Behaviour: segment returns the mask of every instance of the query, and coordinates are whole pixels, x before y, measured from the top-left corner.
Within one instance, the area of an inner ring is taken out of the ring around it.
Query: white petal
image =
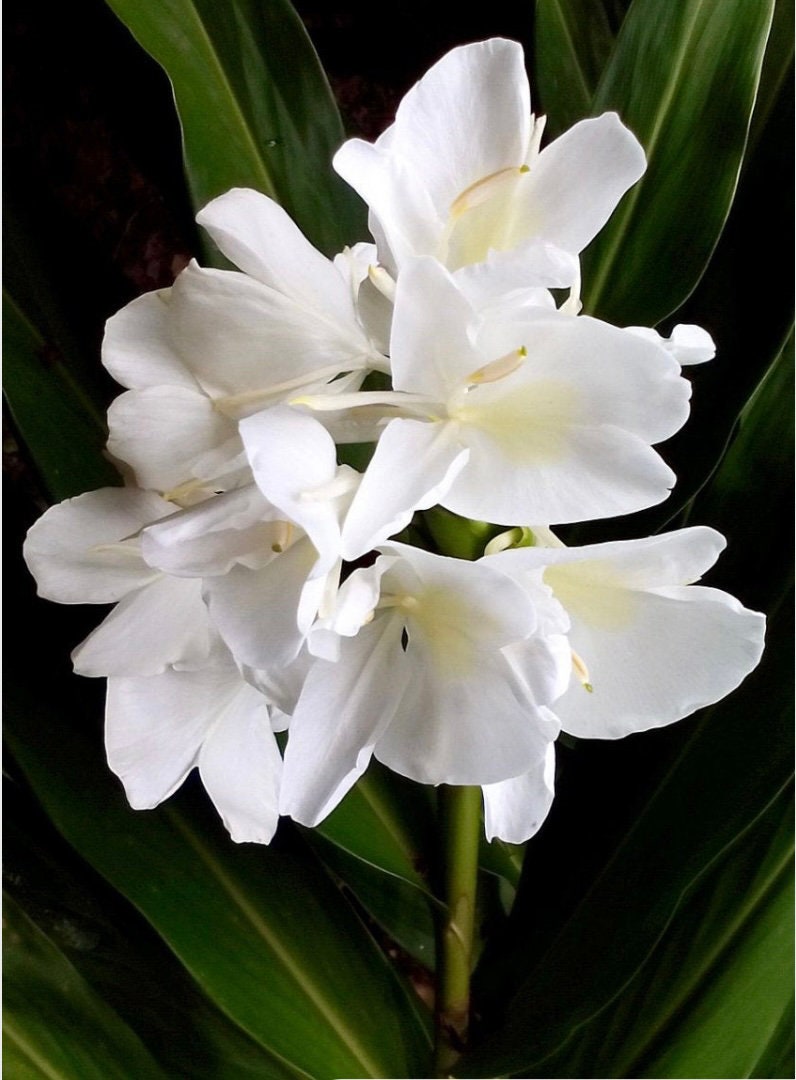
[[[446,425],[398,418],[391,421],[383,432],[346,517],[342,533],[342,554],[345,559],[354,560],[399,531],[408,524],[416,510],[428,508],[442,501],[455,478],[466,464],[469,453],[455,442],[455,433]]]
[[[225,667],[186,672],[170,671],[146,678],[112,678],[108,679],[105,737],[109,767],[122,780],[130,804],[135,809],[151,809],[173,794],[196,764],[201,745],[222,710],[235,692],[240,678],[234,668]]]
[[[515,412],[502,416],[506,426],[501,427],[497,414],[488,431],[469,428],[462,436],[470,450],[470,460],[440,502],[443,506],[463,516],[508,525],[524,522],[546,521],[551,524],[598,519],[627,513],[663,502],[675,483],[675,475],[646,443],[635,435],[610,427],[597,428],[541,426],[522,435]]]
[[[148,564],[166,573],[184,577],[204,577],[225,574],[237,563],[258,567],[273,558],[273,544],[285,530],[284,523],[275,524],[278,512],[266,502],[254,483],[211,498],[196,506],[173,515],[166,521],[145,530],[142,539],[142,553]]]
[[[142,560],[139,541],[127,539],[137,536],[142,527],[173,512],[175,508],[154,493],[131,488],[106,488],[69,499],[48,509],[29,530],[23,549],[26,562],[37,582],[39,595],[61,603],[112,603],[158,576]]]
[[[121,600],[104,621],[72,654],[75,672],[88,676],[144,676],[161,674],[171,665],[180,664],[187,667],[197,667],[207,660],[213,644],[213,636],[205,606],[201,598],[201,584],[200,580],[161,577]]]
[[[525,221],[519,220],[517,226],[519,234],[540,236],[573,253],[581,252],[605,224],[626,191],[641,178],[646,168],[645,154],[637,139],[621,122],[615,113],[606,113],[599,117],[579,122],[548,146],[531,165],[523,198]]]
[[[201,749],[198,763],[202,781],[234,842],[269,843],[278,825],[278,798],[282,761],[273,733],[265,699],[259,692],[240,680],[240,688],[224,709]]]
[[[704,363],[715,357],[716,348],[712,338],[705,330],[698,326],[689,324],[679,324],[674,327],[670,337],[665,339],[651,328],[633,326],[624,328],[626,332],[656,343],[668,351],[682,366]]]
[[[214,409],[212,401],[201,391],[179,386],[158,386],[142,390],[128,391],[113,401],[108,413],[109,435],[108,448],[112,455],[133,466],[139,486],[169,493],[195,477],[194,469],[198,459],[212,449],[227,445],[231,458],[240,448],[235,423]]]
[[[306,538],[298,541],[264,567],[255,570],[239,566],[233,567],[226,575],[205,579],[205,594],[212,620],[238,662],[256,669],[270,670],[295,660],[304,639],[304,633],[298,623],[298,609],[305,584],[317,560],[314,546]]]
[[[721,534],[708,527],[698,526],[628,541],[618,541],[568,548],[562,546],[555,548],[534,547],[505,551],[489,558],[505,572],[534,571],[546,567],[545,578],[570,611],[578,611],[578,593],[587,588],[612,588],[636,590],[689,584],[698,580],[716,561],[727,544]]]
[[[502,652],[502,647],[527,636],[535,626],[535,614],[526,593],[501,573],[495,573],[486,562],[472,563],[438,556],[399,544],[386,544],[382,550],[403,555],[382,578],[382,596],[396,596],[409,639],[402,660],[405,671],[403,695],[392,722],[376,744],[375,756],[394,769],[423,783],[481,784],[501,780],[527,769],[550,736],[537,721],[537,709]]]
[[[537,763],[526,773],[499,783],[483,786],[485,833],[488,841],[498,838],[509,843],[520,844],[531,838],[539,830],[551,807],[554,795],[555,767],[555,755],[554,742],[548,745],[543,761]]]
[[[572,614],[571,645],[587,667],[593,692],[589,693],[573,678],[569,691],[554,705],[564,730],[577,736],[593,738],[619,738],[633,732],[666,725],[724,697],[740,683],[758,663],[762,652],[765,620],[761,614],[747,610],[734,598],[716,589],[692,586],[640,591],[606,589],[591,596],[590,610]]]
[[[509,251],[490,251],[486,260],[462,267],[453,274],[453,279],[473,307],[478,311],[503,304],[531,303],[540,306],[549,306],[554,302],[547,289],[571,287],[580,274],[576,256],[537,237],[520,243]]]
[[[478,317],[454,279],[436,260],[425,258],[413,260],[403,269],[397,284],[391,348],[391,360],[394,389],[424,395],[433,401],[444,402],[454,387],[464,382],[468,375],[484,364],[484,357],[473,347],[471,329]]]
[[[679,324],[674,327],[667,344],[678,362],[684,366],[698,364],[711,360],[716,355],[716,348],[712,338],[709,333],[699,326],[687,324]]]
[[[333,374],[367,366],[372,349],[358,323],[352,318],[346,322],[286,295],[243,274],[218,270],[201,269],[193,264],[181,273],[172,290],[170,313],[185,363],[205,390],[216,399],[235,398],[244,393],[268,393],[286,383],[295,387],[329,369],[329,380]],[[340,287],[346,291],[339,276],[330,263],[330,271]]]
[[[324,572],[332,565],[340,551],[340,528],[336,500],[322,497],[323,489],[329,487],[337,474],[336,451],[333,439],[321,424],[312,417],[285,406],[277,406],[240,421],[240,431],[256,482],[267,500],[282,511],[286,518],[298,525],[308,534],[319,554]]]
[[[130,389],[143,389],[153,386],[180,386],[190,389],[198,390],[197,383],[182,361],[179,350],[171,339],[172,330],[169,312],[171,288],[147,293],[128,304],[107,321],[102,346],[102,362],[117,382]]]
[[[280,798],[280,811],[309,826],[315,825],[330,813],[367,767],[375,740],[389,721],[400,697],[405,671],[400,643],[402,624],[394,615],[383,615],[353,638],[343,640],[339,662],[317,660],[310,671],[291,721]]]
[[[221,251],[240,269],[270,288],[284,294],[308,309],[343,322],[354,322],[355,316],[351,293],[331,261],[314,248],[282,207],[264,194],[251,189],[234,188],[219,196],[204,207],[197,216],[197,222],[208,231]]]

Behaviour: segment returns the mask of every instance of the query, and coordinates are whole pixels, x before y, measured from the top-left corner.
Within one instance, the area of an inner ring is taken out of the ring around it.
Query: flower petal
[[[517,233],[524,236],[536,235],[574,253],[580,253],[602,228],[627,190],[640,179],[646,168],[646,158],[642,147],[630,130],[623,125],[615,113],[606,113],[599,117],[579,122],[544,149],[532,163],[522,193],[522,199],[517,201]]]
[[[522,775],[498,783],[483,786],[485,833],[488,841],[498,838],[509,843],[520,844],[531,838],[541,827],[551,807],[554,795],[555,765],[555,746],[551,741],[547,747],[544,759]]]
[[[169,312],[171,289],[163,289],[144,294],[128,304],[107,321],[102,346],[102,362],[116,381],[127,388],[139,390],[154,386],[180,386],[190,389],[198,389],[196,381],[183,363],[178,349],[171,339],[172,330]]]
[[[278,798],[282,761],[272,729],[267,705],[263,696],[239,678],[239,687],[233,698],[227,703],[201,748],[198,762],[201,779],[233,840],[237,842],[269,843],[278,825]]]
[[[416,510],[428,508],[442,501],[451,484],[467,462],[469,452],[455,442],[455,433],[446,425],[399,418],[390,422],[384,430],[347,514],[342,531],[342,554],[347,561],[356,559],[405,527]]]
[[[315,825],[330,813],[367,767],[375,741],[392,716],[392,711],[399,700],[405,674],[400,643],[402,628],[400,619],[390,614],[378,618],[355,637],[342,640],[340,659],[334,663],[317,659],[308,675],[300,699],[291,719],[280,798],[280,811],[309,826]]]
[[[212,402],[201,390],[178,386],[154,386],[148,389],[127,391],[114,401],[108,411],[109,435],[108,448],[113,456],[131,465],[140,487],[170,492],[195,478],[194,468],[201,456],[211,450],[227,445],[230,461],[241,448],[235,423],[214,409]]]
[[[521,165],[527,150],[530,133],[530,97],[522,50],[515,42],[494,39],[456,48],[435,64],[404,98],[397,111],[395,122],[372,147],[358,139],[347,142],[335,156],[334,167],[362,196],[374,214],[399,265],[408,255],[435,254],[453,202],[470,185],[504,168]]]
[[[263,567],[255,570],[238,565],[222,576],[204,579],[205,594],[211,618],[236,660],[253,668],[268,670],[288,664],[297,656],[304,639],[304,631],[298,624],[298,610],[304,588],[317,560],[317,553],[308,539],[302,538]],[[317,588],[322,588],[324,580],[320,579]]]
[[[29,530],[23,549],[25,560],[37,583],[39,596],[61,603],[112,603],[159,576],[143,562],[138,539],[127,539],[138,535],[143,526],[173,513],[174,507],[154,493],[131,488],[106,488],[69,499],[49,508]]]
[[[174,664],[195,668],[205,663],[210,655],[214,639],[207,612],[201,597],[201,581],[161,576],[136,592],[122,599],[104,621],[73,652],[72,657],[75,670],[78,674],[95,677],[114,676],[144,676],[161,674]]]
[[[151,809],[174,793],[197,762],[201,745],[237,687],[236,670],[225,667],[186,672],[173,670],[146,678],[110,678],[108,682],[105,735],[108,762],[111,769],[123,782],[128,800],[134,809]]]
[[[283,383],[294,389],[328,370],[329,380],[337,373],[367,366],[373,349],[353,316],[346,320],[298,300],[241,273],[207,269],[192,264],[181,273],[171,290],[170,313],[173,334],[178,341],[187,367],[210,396],[218,399],[237,398],[243,393],[276,394]],[[329,268],[345,294],[345,286],[336,270]]]
[[[215,198],[198,213],[197,222],[206,229],[224,255],[240,269],[271,289],[284,294],[308,309],[343,323],[355,323],[355,311],[351,293],[345,281],[331,261],[314,248],[283,208],[269,197],[252,189],[234,188]]]
[[[591,612],[572,613],[571,645],[588,669],[592,693],[587,693],[574,676],[569,689],[554,707],[565,732],[589,738],[619,738],[633,732],[663,726],[721,699],[740,683],[758,663],[763,650],[765,616],[744,608],[735,598],[718,590],[694,585],[642,591],[606,589],[602,596],[593,595]]]

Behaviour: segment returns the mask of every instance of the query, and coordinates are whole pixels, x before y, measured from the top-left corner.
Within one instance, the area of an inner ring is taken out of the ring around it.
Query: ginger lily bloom
[[[569,689],[552,706],[565,732],[581,737],[611,739],[674,722],[726,696],[756,667],[763,651],[765,616],[744,608],[731,594],[694,584],[713,564],[726,544],[721,534],[707,527],[695,527],[647,538],[568,548],[527,547],[486,556],[483,561],[509,574],[515,580],[536,584],[539,572],[570,618],[569,640],[573,658]]]
[[[425,784],[492,784],[526,772],[545,758],[548,743],[558,735],[558,723],[544,709],[562,689],[560,669],[568,673],[568,649],[561,650],[562,636],[534,642],[539,651],[547,650],[553,659],[532,682],[518,676],[505,647],[534,637],[539,618],[530,594],[484,562],[475,564],[431,554],[402,544],[389,543],[373,567],[355,571],[343,586],[331,629],[341,635],[336,660],[317,659],[308,674],[290,725],[280,809],[305,824],[315,824],[329,813],[366,768],[372,754],[393,770]],[[536,599],[540,605],[549,604],[549,591],[540,587]]]
[[[147,525],[171,515],[175,508],[154,493],[131,488],[105,488],[70,499],[50,508],[29,530],[23,553],[41,596],[62,603],[115,603],[113,610],[72,654],[76,672],[88,676],[146,676],[161,673],[173,665],[196,669],[211,660],[215,639],[201,595],[201,581],[166,576],[145,563],[141,553],[141,532]]]
[[[433,259],[415,259],[403,270],[397,285],[391,347],[394,391],[296,399],[314,409],[378,407],[387,421],[346,524],[351,544],[359,544],[376,519],[396,518],[413,504],[432,476],[440,478],[439,504],[466,517],[510,525],[519,519],[550,524],[594,519],[632,512],[665,500],[676,478],[650,445],[670,437],[687,419],[690,388],[674,358],[665,349],[594,319],[520,306],[510,320],[503,308],[496,316],[473,306],[454,276]]]
[[[105,736],[109,767],[122,780],[128,800],[134,809],[152,809],[178,790],[192,768],[197,767],[203,784],[234,841],[269,843],[278,823],[278,794],[282,760],[273,732],[266,698],[244,680],[229,654],[221,651],[215,663],[194,671],[169,670],[157,676],[108,679]]]
[[[497,38],[452,49],[404,96],[392,125],[372,144],[356,138],[345,143],[334,158],[334,169],[361,194],[371,211],[371,229],[378,242],[382,261],[392,269],[400,268],[411,256],[432,255],[451,269],[483,260],[490,250],[507,251],[526,244],[550,243],[577,255],[602,228],[626,190],[642,176],[647,163],[639,143],[613,112],[579,123],[540,152],[543,123],[533,118],[522,48],[515,42]]]
[[[312,387],[331,393],[357,385],[370,369],[388,370],[388,361],[377,349],[361,323],[346,261],[336,265],[313,248],[282,208],[262,194],[237,188],[213,200],[197,217],[223,251],[243,272],[204,269],[191,262],[170,288],[140,296],[108,321],[103,347],[103,363],[118,382],[130,389],[111,405],[109,451],[133,468],[139,486],[159,490],[181,502],[194,491],[227,489],[240,481],[246,465],[237,431],[237,420]],[[337,378],[344,373],[354,373],[349,382]]]

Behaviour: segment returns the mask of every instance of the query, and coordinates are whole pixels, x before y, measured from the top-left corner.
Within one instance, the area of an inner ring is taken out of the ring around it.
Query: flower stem
[[[481,825],[481,789],[477,786],[465,787],[441,786],[438,794],[442,863],[442,897],[446,905],[439,924],[436,1003],[436,1038],[435,1063],[438,1077],[446,1077],[466,1046],[470,1011],[470,976],[472,961],[479,841]]]

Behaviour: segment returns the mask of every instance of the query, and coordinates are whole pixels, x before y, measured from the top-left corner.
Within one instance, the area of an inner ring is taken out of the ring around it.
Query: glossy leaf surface
[[[4,1074],[23,1080],[38,1080],[43,1076],[61,1080],[136,1080],[141,1077],[166,1080],[166,1076],[135,1034],[85,981],[53,943],[32,923],[9,896],[3,896],[4,930],[3,945],[4,985],[3,1036]]]
[[[287,0],[236,0],[220,5],[210,0],[108,0],[110,6],[141,44],[165,70],[172,83],[183,134],[185,164],[195,209],[232,187],[251,187],[279,201],[313,242],[329,255],[364,237],[364,217],[352,194],[331,170],[331,157],[345,138],[332,94],[301,20]]]
[[[591,104],[594,116],[613,109],[640,140],[649,160],[646,174],[624,198],[608,225],[589,249],[584,262],[584,310],[620,325],[654,325],[680,305],[695,287],[716,244],[731,205],[742,160],[773,9],[773,0],[731,0],[718,4],[702,0],[635,0],[624,22],[613,53]]]
[[[8,294],[4,292],[3,303],[4,337],[4,392],[14,421],[46,486],[54,499],[70,497],[91,489],[119,483],[115,469],[100,456],[106,437],[103,421],[87,396],[71,376],[59,353]]]

